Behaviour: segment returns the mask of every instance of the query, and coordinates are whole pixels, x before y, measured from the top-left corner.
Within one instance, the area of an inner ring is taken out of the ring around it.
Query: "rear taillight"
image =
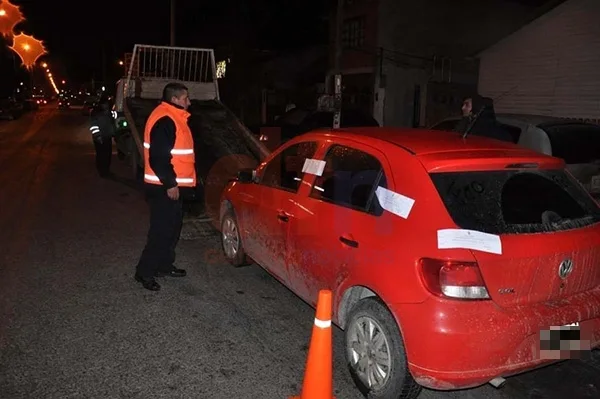
[[[489,299],[489,295],[477,263],[424,258],[420,260],[421,275],[423,282],[427,289],[433,294],[441,297],[476,300]]]

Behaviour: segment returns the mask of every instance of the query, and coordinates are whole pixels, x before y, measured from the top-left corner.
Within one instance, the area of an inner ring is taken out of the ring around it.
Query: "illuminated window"
[[[222,61],[217,62],[216,67],[216,74],[218,79],[223,78],[224,78],[226,73],[226,69],[227,61],[224,60]]]

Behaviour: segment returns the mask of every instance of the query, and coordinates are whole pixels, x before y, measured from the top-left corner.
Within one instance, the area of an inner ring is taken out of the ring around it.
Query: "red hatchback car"
[[[222,242],[225,255],[236,267],[253,260],[314,307],[320,289],[331,289],[334,294],[334,322],[345,331],[346,355],[352,376],[361,391],[373,398],[416,398],[421,386],[445,390],[473,387],[546,364],[577,353],[577,348],[589,349],[600,345],[600,207],[565,169],[563,161],[504,142],[437,131],[382,128],[357,128],[332,131],[315,131],[293,139],[273,153],[256,170],[244,170],[225,188],[221,205]]]

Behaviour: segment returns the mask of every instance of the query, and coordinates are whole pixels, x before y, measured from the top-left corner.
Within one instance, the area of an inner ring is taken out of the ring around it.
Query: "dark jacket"
[[[497,121],[495,113],[493,99],[477,95],[469,96],[472,100],[472,114],[467,117],[463,117],[457,126],[455,130],[460,133],[464,133],[468,127],[472,125],[468,135],[482,136],[503,141],[512,142],[513,139],[509,132],[502,128]]]
[[[103,140],[110,139],[115,136],[116,132],[116,127],[115,122],[110,111],[101,107],[97,107],[92,110],[90,117],[90,130],[94,139],[102,138]]]

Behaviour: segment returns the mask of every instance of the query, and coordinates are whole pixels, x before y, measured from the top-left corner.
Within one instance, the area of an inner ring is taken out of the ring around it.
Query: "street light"
[[[62,80],[62,83],[63,85],[67,83],[66,82],[65,80]]]
[[[123,66],[124,64],[125,63],[121,60],[119,60],[118,64],[119,62],[119,65]]]
[[[43,69],[44,68],[48,68],[48,64],[45,62],[43,63],[42,64]]]

